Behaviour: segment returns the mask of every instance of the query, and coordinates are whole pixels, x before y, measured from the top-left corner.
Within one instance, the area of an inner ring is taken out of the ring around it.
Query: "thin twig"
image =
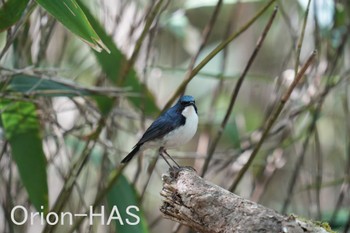
[[[299,155],[296,162],[290,182],[287,189],[287,195],[285,200],[283,204],[281,212],[285,214],[293,196],[293,192],[299,173],[300,170],[303,163],[306,152],[309,144],[310,136],[307,136],[302,146],[302,150]],[[307,131],[307,135],[311,135],[314,131],[316,126],[316,124],[318,117],[317,110],[316,110],[314,114],[313,113],[312,121]],[[320,109],[322,105],[319,101],[318,108],[316,109]]]
[[[158,13],[162,4],[163,0],[159,0],[146,22],[144,29],[136,43],[135,48],[131,57],[128,61],[124,67],[122,75],[120,81],[119,79],[120,84],[123,82],[131,68],[134,64],[143,42],[152,24],[155,17]],[[95,201],[94,208],[100,203],[106,194],[112,187],[114,183],[118,178],[125,166],[122,166],[110,174],[110,179],[105,189],[100,192],[96,197]],[[68,198],[71,192],[73,186],[73,182],[65,182],[65,188],[59,196],[53,209],[57,211],[57,209],[61,209],[63,206],[62,202]],[[94,139],[98,138],[105,124],[105,119],[101,118],[97,128],[94,133],[90,136],[85,148],[90,152],[93,147],[87,147],[91,141],[93,145],[97,142]],[[77,163],[73,165],[73,171],[78,170],[76,176],[73,176],[73,181],[76,179],[84,164],[89,153],[83,153],[83,154]],[[81,224],[83,219],[81,219],[72,227],[72,232]],[[51,232],[53,228],[47,225],[46,224],[46,228],[50,229],[43,232]]]
[[[149,30],[153,23],[155,18],[160,10],[163,2],[163,0],[159,0],[149,15],[149,16],[146,21],[142,32],[136,43],[135,47],[131,56],[126,63],[121,71],[121,73],[120,78],[118,82],[119,86],[124,83],[124,82],[127,77],[127,75],[134,64],[136,60],[144,40],[149,32]]]
[[[293,48],[295,48],[295,45],[298,38],[297,34],[293,28],[291,20],[289,17],[289,16],[286,11],[284,6],[281,1],[277,1],[276,4],[277,4],[279,8],[280,14],[286,25],[287,30],[289,33],[293,44]]]
[[[243,26],[236,32],[230,35],[225,41],[221,43],[210,52],[192,71],[189,75],[188,78],[183,81],[164,107],[162,112],[170,107],[185,89],[188,84],[208,62],[227,46],[230,43],[244,32],[273,4],[276,0],[270,0],[262,9],[258,11],[258,13]]]
[[[321,35],[321,31],[317,16],[318,12],[320,12],[321,9],[318,9],[317,2],[318,1],[313,1],[313,9],[314,27],[314,41],[315,47],[320,55],[321,53],[322,55],[322,50],[321,41],[322,43]]]
[[[148,171],[147,170],[148,175],[147,179],[142,189],[142,191],[139,199],[139,203],[142,204],[143,202],[146,191],[146,190],[151,179],[151,177],[153,173],[157,163],[159,156],[156,156],[151,162],[149,166]]]
[[[152,230],[153,230],[153,228],[157,226],[161,221],[163,219],[164,219],[162,215],[158,215],[153,221],[149,222],[149,229]]]
[[[85,145],[84,149],[81,155],[78,160],[74,163],[73,163],[72,167],[69,172],[62,188],[53,206],[50,211],[51,212],[59,213],[63,208],[65,204],[69,198],[73,189],[77,179],[89,156],[96,143],[96,140],[94,140],[90,139]],[[46,224],[42,232],[45,233],[51,233],[55,229],[56,225],[54,225]]]
[[[40,18],[47,17],[47,21],[43,26],[41,22],[40,24],[40,34],[41,32],[40,38],[40,42],[38,54],[36,60],[36,66],[40,65],[43,60],[45,57],[46,53],[50,40],[49,40],[51,37],[57,21],[56,22],[55,18],[50,15],[49,15],[46,13],[44,13],[43,17],[41,14]],[[42,20],[40,20],[41,21],[42,23]]]
[[[337,66],[339,60],[340,54],[342,54],[344,50],[345,43],[347,40],[349,32],[343,36],[342,41],[337,50],[337,52],[331,65],[326,83],[326,85],[319,98],[315,109],[312,115],[312,121],[309,127],[308,131],[308,135],[311,135],[314,131],[317,120],[321,112],[323,104],[327,95],[328,95],[330,91],[337,83],[332,83],[333,74]],[[288,195],[285,200],[282,209],[282,213],[286,213],[288,207],[291,201],[292,195],[297,178],[302,165],[310,137],[307,137],[303,144],[302,151],[299,156],[296,163],[287,191]]]
[[[214,10],[208,23],[204,29],[202,33],[202,41],[196,53],[192,58],[189,65],[187,74],[186,75],[185,80],[189,80],[192,72],[194,68],[196,62],[200,54],[204,48],[207,43],[213,29],[223,2],[223,0],[218,0],[218,1]],[[186,87],[182,90],[182,94],[184,92]],[[163,112],[165,109],[164,107]]]
[[[152,51],[152,47],[155,40],[158,27],[161,14],[166,10],[170,3],[170,0],[166,0],[165,4],[163,6],[154,20],[154,26],[150,29],[149,33],[149,37],[147,43],[146,50],[146,54],[143,71],[144,81],[144,83],[147,83],[148,78],[147,73],[147,68],[146,68],[151,57]],[[146,125],[145,126],[146,121],[146,117],[145,110],[146,107],[145,98],[142,98],[141,104],[139,107],[141,111],[141,127],[143,131],[145,131]],[[136,184],[138,180],[142,170],[142,164],[143,156],[138,156],[137,161],[137,168],[134,176],[133,183],[134,184]],[[151,176],[153,174],[153,170],[155,167],[155,163],[153,167],[152,164],[151,167],[152,170],[148,172],[149,177],[143,191],[147,190],[146,189]],[[146,96],[146,87],[145,89],[143,85],[141,90],[142,96]],[[143,196],[143,192],[140,198],[140,203],[142,202]],[[158,155],[156,158],[158,159]]]
[[[345,177],[350,177],[350,122],[346,120],[345,125],[346,123],[346,130],[345,143],[346,159],[346,163],[344,167],[344,180],[342,185],[341,186],[340,190],[334,209],[331,217],[329,222],[331,223],[335,221],[342,206],[343,201],[346,194],[346,193],[350,187],[350,185],[348,181],[347,181]],[[349,95],[349,91],[347,86],[345,86],[346,92],[345,90],[345,95],[342,102],[344,111],[345,119],[350,119],[350,115],[349,102],[347,96]]]
[[[33,11],[37,5],[36,1],[32,1],[34,0],[30,1],[26,7],[25,11],[24,11],[25,13],[20,19],[15,26],[13,30],[11,30],[11,35],[8,36],[7,40],[5,45],[0,53],[0,61],[4,56],[9,48],[10,48],[17,36],[20,31],[21,28],[25,23],[30,16]]]
[[[295,73],[295,77],[297,75],[300,61],[300,55],[303,42],[305,32],[307,21],[309,11],[311,0],[309,0],[307,6],[304,16],[304,19],[301,34],[298,41],[296,55],[296,60],[294,69]]]
[[[227,65],[228,51],[228,46],[223,49],[222,55],[222,59],[220,67],[220,72],[217,76],[219,79],[218,83],[213,92],[211,102],[209,106],[207,118],[208,120],[206,121],[211,122],[211,124],[207,124],[202,132],[202,134],[200,137],[203,135],[208,138],[210,131],[211,133],[214,124],[214,120],[215,114],[217,111],[218,102],[220,94],[221,93],[224,86],[224,81],[225,77],[224,76]],[[239,16],[239,10],[241,5],[242,4],[238,3],[235,9],[231,14],[229,18],[229,21],[226,26],[226,32],[224,35],[223,39],[228,37],[232,32],[231,28],[233,28],[234,23]],[[209,146],[207,142],[205,153],[202,154],[207,154],[208,152]]]
[[[234,192],[244,175],[252,163],[265,139],[267,138],[268,134],[274,123],[276,121],[284,106],[288,100],[292,92],[300,80],[303,76],[307,69],[312,63],[313,62],[316,55],[316,51],[314,51],[309,57],[299,72],[286,92],[282,97],[278,105],[267,121],[267,123],[262,135],[258,143],[254,149],[248,161],[247,162],[238,173],[237,176],[232,184],[229,189],[232,192]]]
[[[217,145],[225,128],[228,121],[231,115],[233,107],[235,103],[240,89],[246,76],[246,75],[250,68],[260,49],[272,24],[277,13],[278,9],[276,6],[262,34],[258,40],[257,44],[251,56],[248,61],[246,66],[240,78],[239,78],[233,91],[230,103],[220,127],[209,149],[202,171],[201,176],[203,176],[206,172]]]
[[[110,174],[108,178],[108,181],[104,189],[99,192],[98,193],[93,204],[91,205],[93,210],[93,212],[96,208],[102,201],[105,197],[106,195],[111,189],[119,177],[126,166],[124,165],[122,165],[117,168],[114,169]],[[82,223],[85,218],[83,217],[79,218],[77,220],[69,230],[67,233],[73,233]],[[90,211],[90,209],[85,212],[87,214],[84,216],[88,216]]]
[[[315,137],[315,146],[316,152],[315,150],[316,158],[316,170],[315,183],[316,187],[315,191],[316,197],[317,217],[317,219],[321,219],[322,215],[321,206],[321,190],[322,184],[323,164],[323,158],[321,146],[320,137],[319,133],[316,126],[314,135]]]

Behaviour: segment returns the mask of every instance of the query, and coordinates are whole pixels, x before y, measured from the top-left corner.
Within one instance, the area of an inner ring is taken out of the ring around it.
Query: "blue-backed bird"
[[[195,104],[195,100],[192,96],[186,95],[180,98],[176,104],[165,112],[154,121],[146,131],[130,153],[120,162],[123,163],[127,163],[139,152],[149,148],[159,148],[159,153],[170,166],[163,153],[164,153],[177,165],[178,165],[170,156],[165,149],[173,148],[186,143],[195,135],[198,125],[198,117],[197,108]]]

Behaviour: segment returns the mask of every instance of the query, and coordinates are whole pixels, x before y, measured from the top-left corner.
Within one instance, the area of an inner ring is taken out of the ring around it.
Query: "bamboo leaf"
[[[20,176],[24,186],[28,192],[29,198],[34,206],[39,211],[47,212],[48,208],[48,190],[46,168],[46,159],[42,147],[42,139],[40,133],[40,129],[38,117],[36,111],[35,104],[28,102],[13,102],[2,100],[0,103],[0,108],[2,111],[1,118],[6,137],[11,147],[13,158],[17,165]]]
[[[149,232],[145,217],[142,212],[138,206],[137,196],[136,192],[134,188],[127,180],[122,174],[107,195],[107,200],[109,208],[115,219],[116,232],[124,232],[143,233],[147,233]],[[117,217],[119,213],[119,218]]]
[[[86,17],[83,10],[80,7],[75,0],[61,0],[57,1],[43,0],[35,0],[39,5],[45,9],[52,15],[68,29],[72,32],[79,37],[91,47],[97,51],[105,50],[105,51],[109,52],[109,50],[103,43]]]
[[[69,97],[83,95],[88,95],[93,94],[86,89],[74,83],[70,83],[58,80],[51,79],[47,79],[40,77],[28,75],[21,74],[19,75],[13,75],[6,89],[7,91],[11,91],[18,92],[30,95],[41,96],[47,96],[51,97],[58,96],[67,96]]]
[[[111,99],[106,91],[106,88],[90,87],[85,87],[78,84],[70,80],[42,77],[23,74],[14,75],[7,81],[0,82],[0,89],[5,91],[9,93],[21,93],[25,95],[35,97],[40,96],[51,97],[64,96],[68,97],[83,96],[91,96],[96,99]],[[110,88],[108,89],[111,94],[117,94],[125,91],[114,88]]]
[[[4,3],[0,9],[0,32],[4,31],[5,30],[10,27],[18,21],[23,13],[27,4],[29,0],[9,0]]]
[[[126,59],[124,55],[117,47],[113,41],[113,39],[107,34],[103,28],[86,7],[79,1],[80,6],[84,11],[88,19],[100,37],[110,50],[110,54],[103,50],[101,53],[94,52],[97,60],[106,74],[108,79],[112,82],[116,84],[118,82],[123,64]],[[123,85],[125,87],[131,87],[133,92],[143,94],[142,97],[129,97],[129,100],[137,107],[144,106],[144,110],[147,115],[152,115],[159,111],[159,110],[155,103],[154,97],[147,87],[142,84],[139,79],[135,70],[131,69]]]

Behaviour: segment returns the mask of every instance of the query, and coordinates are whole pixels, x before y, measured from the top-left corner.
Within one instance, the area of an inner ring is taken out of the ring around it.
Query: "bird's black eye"
[[[196,103],[195,102],[195,101],[181,101],[181,104],[185,106],[191,105]]]
[[[194,99],[190,96],[184,96],[182,97],[181,97],[178,103],[182,105],[183,106],[195,105],[195,103]]]

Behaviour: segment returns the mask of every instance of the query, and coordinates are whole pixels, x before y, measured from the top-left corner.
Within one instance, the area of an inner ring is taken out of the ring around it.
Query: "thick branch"
[[[163,174],[163,189],[160,194],[164,197],[163,204],[160,209],[165,217],[186,225],[202,233],[222,232],[227,233],[231,232],[236,233],[258,232],[281,233],[285,232],[292,233],[306,233],[311,232],[316,233],[329,232],[319,226],[314,225],[313,223],[298,219],[293,216],[286,217],[272,210],[248,200],[242,198],[220,187],[210,183],[198,176],[194,170],[190,168],[183,168],[177,169],[171,168],[168,174]]]

